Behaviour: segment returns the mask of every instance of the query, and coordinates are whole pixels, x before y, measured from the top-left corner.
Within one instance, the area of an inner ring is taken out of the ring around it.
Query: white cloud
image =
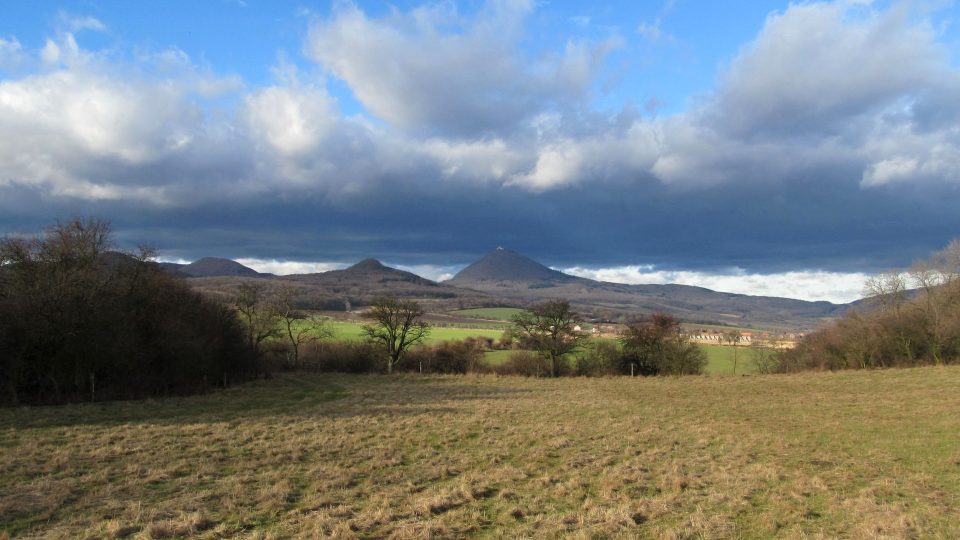
[[[419,145],[419,149],[427,158],[435,162],[440,168],[444,177],[452,178],[461,177],[483,181],[504,181],[512,172],[522,169],[529,159],[527,152],[499,138],[469,141],[455,141],[439,138],[429,138]]]
[[[756,39],[747,45],[721,74],[716,90],[703,96],[685,112],[662,121],[663,151],[651,171],[664,182],[692,185],[750,181],[773,181],[813,170],[861,168],[863,178],[848,178],[866,188],[897,180],[935,180],[951,182],[960,141],[954,122],[937,121],[942,118],[957,118],[960,105],[954,97],[960,76],[952,67],[929,22],[902,5],[886,10],[851,2],[793,4],[783,12],[771,14]]]
[[[25,60],[25,56],[22,45],[14,35],[7,38],[0,37],[0,70],[7,69],[15,69],[21,65]]]
[[[103,32],[107,30],[107,26],[102,21],[90,16],[71,16],[61,11],[60,16],[63,21],[72,33],[84,30]]]
[[[372,19],[354,5],[340,6],[330,18],[317,21],[310,30],[306,51],[308,55],[337,77],[345,81],[367,110],[395,127],[416,133],[433,132],[472,137],[511,132],[540,111],[555,104],[577,102],[585,96],[607,51],[619,42],[615,39],[597,44],[575,41],[568,42],[564,51],[532,61],[521,56],[517,43],[521,36],[523,20],[532,9],[532,1],[491,2],[473,19],[463,17],[449,4],[416,8],[407,12],[394,10],[382,19]]]
[[[918,160],[909,158],[894,158],[890,159],[885,159],[877,163],[871,165],[864,171],[861,184],[868,187],[883,185],[892,181],[902,180],[916,174],[918,170]]]
[[[388,266],[404,270],[434,281],[439,282],[451,279],[463,266],[437,265],[426,264],[414,265],[397,265],[385,263]]]
[[[653,23],[641,22],[637,28],[637,33],[651,43],[655,44],[664,42],[667,43],[672,43],[676,41],[675,37],[668,33],[664,32],[661,28],[661,20],[658,16]]]
[[[863,273],[846,273],[817,270],[808,270],[771,274],[748,273],[739,269],[725,274],[683,270],[659,270],[649,265],[629,265],[618,267],[593,269],[578,267],[559,269],[569,274],[596,280],[629,284],[679,284],[703,287],[717,291],[762,296],[772,296],[814,301],[822,300],[838,303],[847,303],[861,298],[864,284],[869,276]]]
[[[333,262],[314,262],[292,261],[281,261],[273,259],[243,258],[238,258],[236,262],[262,273],[269,273],[281,275],[318,273],[347,268],[348,264]],[[182,261],[176,261],[182,263]]]
[[[235,261],[259,272],[280,275],[319,273],[343,269],[349,267],[351,263],[331,262],[315,262],[252,258],[239,258]],[[383,263],[387,266],[403,270],[434,281],[441,281],[449,279],[463,267],[457,266],[424,264],[416,265],[404,265],[389,263]],[[187,264],[191,261],[178,259],[166,261]]]
[[[316,149],[317,145],[325,139],[336,126],[339,119],[332,100],[323,90],[312,88],[298,89],[273,86],[255,92],[245,97],[246,114],[254,138],[261,138],[269,143],[271,147],[282,154],[294,156],[303,154]]]

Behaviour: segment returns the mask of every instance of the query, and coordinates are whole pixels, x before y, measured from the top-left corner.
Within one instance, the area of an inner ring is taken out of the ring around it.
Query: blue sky
[[[951,2],[596,2],[261,2],[253,0],[186,2],[73,1],[0,3],[0,234],[26,234],[72,214],[94,214],[111,220],[121,245],[155,245],[164,258],[189,260],[208,255],[231,257],[273,271],[331,268],[371,256],[439,279],[501,244],[580,275],[625,282],[680,282],[739,292],[841,301],[856,298],[867,273],[907,265],[960,234],[957,205],[960,183],[960,79],[957,69],[956,6]]]

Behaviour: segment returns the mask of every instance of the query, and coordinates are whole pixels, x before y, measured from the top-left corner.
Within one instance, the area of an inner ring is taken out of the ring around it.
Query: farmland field
[[[821,537],[960,538],[960,414],[960,366],[918,369],[737,377],[546,379],[486,376],[365,376],[290,374],[192,398],[0,410],[0,531],[24,538],[193,536],[198,538],[365,537],[529,537],[533,536],[719,538]]]

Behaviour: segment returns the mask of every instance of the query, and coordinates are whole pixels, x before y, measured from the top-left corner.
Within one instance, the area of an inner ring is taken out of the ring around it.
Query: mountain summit
[[[547,267],[523,255],[502,247],[496,249],[457,273],[448,283],[456,285],[485,282],[507,281],[524,283],[547,282],[569,282],[579,279]]]
[[[389,269],[378,260],[371,258],[367,258],[351,266],[346,270],[357,271],[381,271]]]
[[[188,264],[166,263],[160,263],[162,268],[168,271],[177,273],[191,277],[217,277],[226,276],[249,277],[264,277],[271,274],[262,274],[233,260],[223,258],[211,257],[206,257]]]

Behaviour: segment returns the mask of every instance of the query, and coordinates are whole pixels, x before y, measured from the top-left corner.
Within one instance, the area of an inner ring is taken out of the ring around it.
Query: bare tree
[[[907,286],[908,282],[905,273],[897,269],[890,269],[868,279],[864,287],[864,295],[870,302],[879,307],[882,312],[892,313],[896,324],[891,337],[895,343],[897,348],[905,358],[913,357],[911,334],[904,329],[902,309],[907,300]]]
[[[723,333],[723,341],[727,343],[733,347],[734,362],[733,365],[733,373],[736,374],[738,355],[738,344],[744,339],[740,330],[731,330]]]
[[[940,280],[942,284],[949,284],[960,279],[960,239],[954,239],[943,249],[934,253],[931,259],[940,276]]]
[[[779,362],[779,352],[773,341],[768,337],[757,336],[751,341],[750,350],[756,369],[758,373],[772,373],[777,369]]]
[[[401,300],[394,297],[382,297],[375,300],[371,307],[362,315],[373,322],[362,327],[363,334],[371,341],[382,345],[387,353],[387,373],[392,373],[394,367],[401,359],[403,355],[412,345],[422,342],[427,336],[430,330],[429,324],[422,320],[424,310],[417,301],[407,300]]]
[[[268,339],[281,337],[278,312],[276,305],[265,300],[262,286],[257,284],[244,283],[239,286],[239,292],[234,301],[234,305],[240,318],[246,327],[249,347],[259,355],[261,343]]]
[[[564,355],[576,351],[589,337],[580,331],[580,326],[583,322],[581,316],[573,310],[567,300],[551,300],[533,306],[528,310],[519,313],[512,318],[515,331],[521,342],[537,351],[550,365],[551,376],[558,376]]]
[[[866,281],[863,292],[864,296],[884,311],[892,311],[899,319],[901,306],[906,300],[907,280],[903,273],[896,269],[890,269],[870,278]]]
[[[276,304],[276,310],[283,332],[290,343],[293,354],[293,366],[300,367],[300,355],[301,347],[310,343],[329,339],[334,334],[324,320],[319,316],[305,313],[294,306],[293,297],[293,292],[289,287],[280,290]]]

